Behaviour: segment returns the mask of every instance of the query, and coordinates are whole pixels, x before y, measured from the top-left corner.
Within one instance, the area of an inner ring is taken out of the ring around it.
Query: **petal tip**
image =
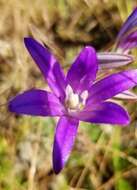
[[[128,113],[129,112],[126,112],[124,118],[125,116],[125,118],[121,124],[122,126],[127,127],[130,123],[130,117]]]
[[[18,105],[16,100],[17,96],[13,98],[8,102],[8,103],[7,107],[10,112],[12,112],[16,113],[17,105]]]
[[[123,125],[123,126],[127,127],[130,123],[130,118],[128,118]]]
[[[58,163],[56,159],[55,161],[53,157],[53,170],[56,175],[60,173],[64,166],[60,161],[61,160],[57,160],[59,161]]]
[[[26,47],[27,47],[29,43],[34,41],[34,39],[30,37],[25,37],[24,39],[24,43]]]
[[[16,113],[16,105],[15,107],[14,102],[10,101],[8,104],[7,108],[9,112]]]
[[[13,106],[12,101],[9,101],[8,104],[8,110],[11,112],[13,112]]]
[[[61,172],[62,168],[59,168],[53,167],[53,170],[56,175],[57,175]]]
[[[95,51],[96,52],[94,47],[92,46],[87,45],[87,47],[86,45],[84,49],[91,51]]]

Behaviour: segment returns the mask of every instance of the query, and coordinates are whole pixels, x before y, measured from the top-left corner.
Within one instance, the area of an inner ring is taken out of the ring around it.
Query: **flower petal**
[[[118,48],[121,48],[122,50],[127,52],[127,50],[129,50],[133,48],[137,47],[137,31],[135,31],[126,36],[122,39],[121,40],[118,46]]]
[[[64,166],[68,158],[73,146],[77,132],[78,124],[79,124],[78,120],[77,120],[73,118],[65,117],[61,117],[59,121],[56,129],[54,141],[53,154],[53,168],[56,174],[58,174]]]
[[[108,99],[111,98],[116,95],[133,87],[137,85],[137,69],[134,70],[131,70],[123,72],[118,72],[120,73],[113,74],[97,82],[93,85],[91,87],[89,90],[89,97],[87,101],[87,105],[100,102]]]
[[[130,33],[128,32],[133,30],[133,28],[137,27],[137,9],[136,7],[126,20],[123,25],[117,37],[117,43],[118,45],[121,40],[125,35],[125,34]]]
[[[88,89],[92,81],[95,80],[97,69],[97,58],[96,53],[94,49],[95,48],[89,47],[91,46],[86,46],[80,53],[78,57],[77,57],[75,61],[72,65],[68,72],[67,76],[67,80],[70,85],[73,89],[75,93],[81,93],[83,91]]]
[[[98,53],[97,56],[99,64],[99,69],[110,69],[119,67],[124,66],[128,64],[133,62],[133,57],[129,55],[117,53],[118,52],[100,52],[102,53]]]
[[[103,102],[103,103],[96,105],[93,107],[87,108],[78,114],[77,118],[83,121],[95,123],[113,124],[124,125],[128,125],[130,121],[129,115],[128,115],[127,111],[124,110],[124,108],[117,104],[110,102]]]
[[[48,49],[43,46],[35,40],[31,38],[26,38],[25,37],[24,42],[30,54],[40,69],[48,83],[51,88],[55,94],[59,97],[63,97],[65,96],[64,91],[66,85],[65,81],[65,77],[63,73],[59,64],[52,54],[48,51]]]
[[[8,107],[11,112],[14,112],[18,114],[23,114],[41,116],[61,116],[63,113],[63,107],[55,95],[49,92],[47,92],[43,90],[35,89],[31,89],[33,90],[29,90],[21,94],[16,96],[16,97],[9,101],[9,103]]]

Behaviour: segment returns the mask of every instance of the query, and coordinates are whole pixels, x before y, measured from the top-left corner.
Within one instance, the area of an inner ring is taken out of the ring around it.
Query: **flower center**
[[[73,92],[73,90],[69,84],[66,88],[66,95],[65,104],[69,112],[70,111],[77,111],[83,109],[85,105],[87,97],[88,97],[88,91],[86,91],[86,90],[81,93],[80,95]]]

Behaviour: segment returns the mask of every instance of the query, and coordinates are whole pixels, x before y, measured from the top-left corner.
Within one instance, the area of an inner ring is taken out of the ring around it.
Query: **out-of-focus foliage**
[[[104,50],[108,50],[113,44],[120,27],[127,16],[136,5],[136,1],[122,0],[78,0],[35,0],[31,1],[25,0],[20,1],[16,0],[0,0],[0,101],[0,190],[43,190],[47,189],[60,190],[74,189],[109,190],[113,189],[122,190],[132,190],[136,189],[137,173],[137,136],[136,121],[137,105],[134,101],[126,102],[119,102],[127,107],[131,116],[131,122],[130,126],[126,128],[122,128],[111,126],[103,126],[81,123],[75,145],[69,161],[63,171],[57,177],[52,170],[52,146],[55,128],[57,119],[21,116],[9,113],[6,107],[6,102],[16,94],[32,87],[47,88],[46,84],[41,74],[33,62],[25,48],[23,42],[23,38],[27,36],[32,36],[44,43],[57,56],[65,70],[69,67],[78,51],[86,44],[92,45],[99,51]],[[137,67],[136,63],[127,67]]]

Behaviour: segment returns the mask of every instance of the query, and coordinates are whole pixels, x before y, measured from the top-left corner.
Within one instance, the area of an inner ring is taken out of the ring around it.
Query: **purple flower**
[[[137,24],[137,9],[136,7],[126,20],[123,25],[117,37],[116,42],[116,46],[115,48],[121,52],[127,53],[132,49],[136,47],[137,47],[137,28],[136,30]]]
[[[132,49],[137,47],[137,9],[136,7],[126,20],[121,28],[121,29],[116,39],[115,47],[112,52],[106,52],[98,53],[99,66],[100,69],[111,69],[121,67],[133,62],[134,61],[134,57],[130,52]],[[137,95],[132,92],[128,91],[126,91],[114,96],[117,98],[133,100],[137,100]]]
[[[116,73],[118,74],[113,74],[99,81],[94,82],[96,78],[96,74],[98,70],[98,64],[96,52],[93,47],[87,46],[82,50],[70,68],[68,72],[65,76],[58,62],[50,52],[38,42],[31,38],[25,38],[25,43],[26,47],[47,81],[52,91],[53,92],[48,92],[44,90],[36,89],[29,90],[17,96],[9,102],[9,110],[16,113],[21,114],[33,115],[40,116],[59,116],[60,118],[56,127],[53,150],[53,167],[56,174],[60,172],[67,160],[72,149],[76,136],[79,123],[80,120],[85,122],[110,124],[127,125],[129,124],[130,120],[128,113],[119,105],[110,101],[109,99],[118,94],[130,88],[134,87],[137,83],[137,70],[132,70]]]
[[[121,28],[121,29],[116,39],[115,47],[113,52],[104,52],[98,53],[98,57],[97,55],[100,65],[99,63],[99,68],[102,69],[110,69],[119,67],[124,66],[134,61],[134,57],[130,54],[129,55],[130,50],[136,47],[137,47],[137,9],[136,7],[126,20]]]

